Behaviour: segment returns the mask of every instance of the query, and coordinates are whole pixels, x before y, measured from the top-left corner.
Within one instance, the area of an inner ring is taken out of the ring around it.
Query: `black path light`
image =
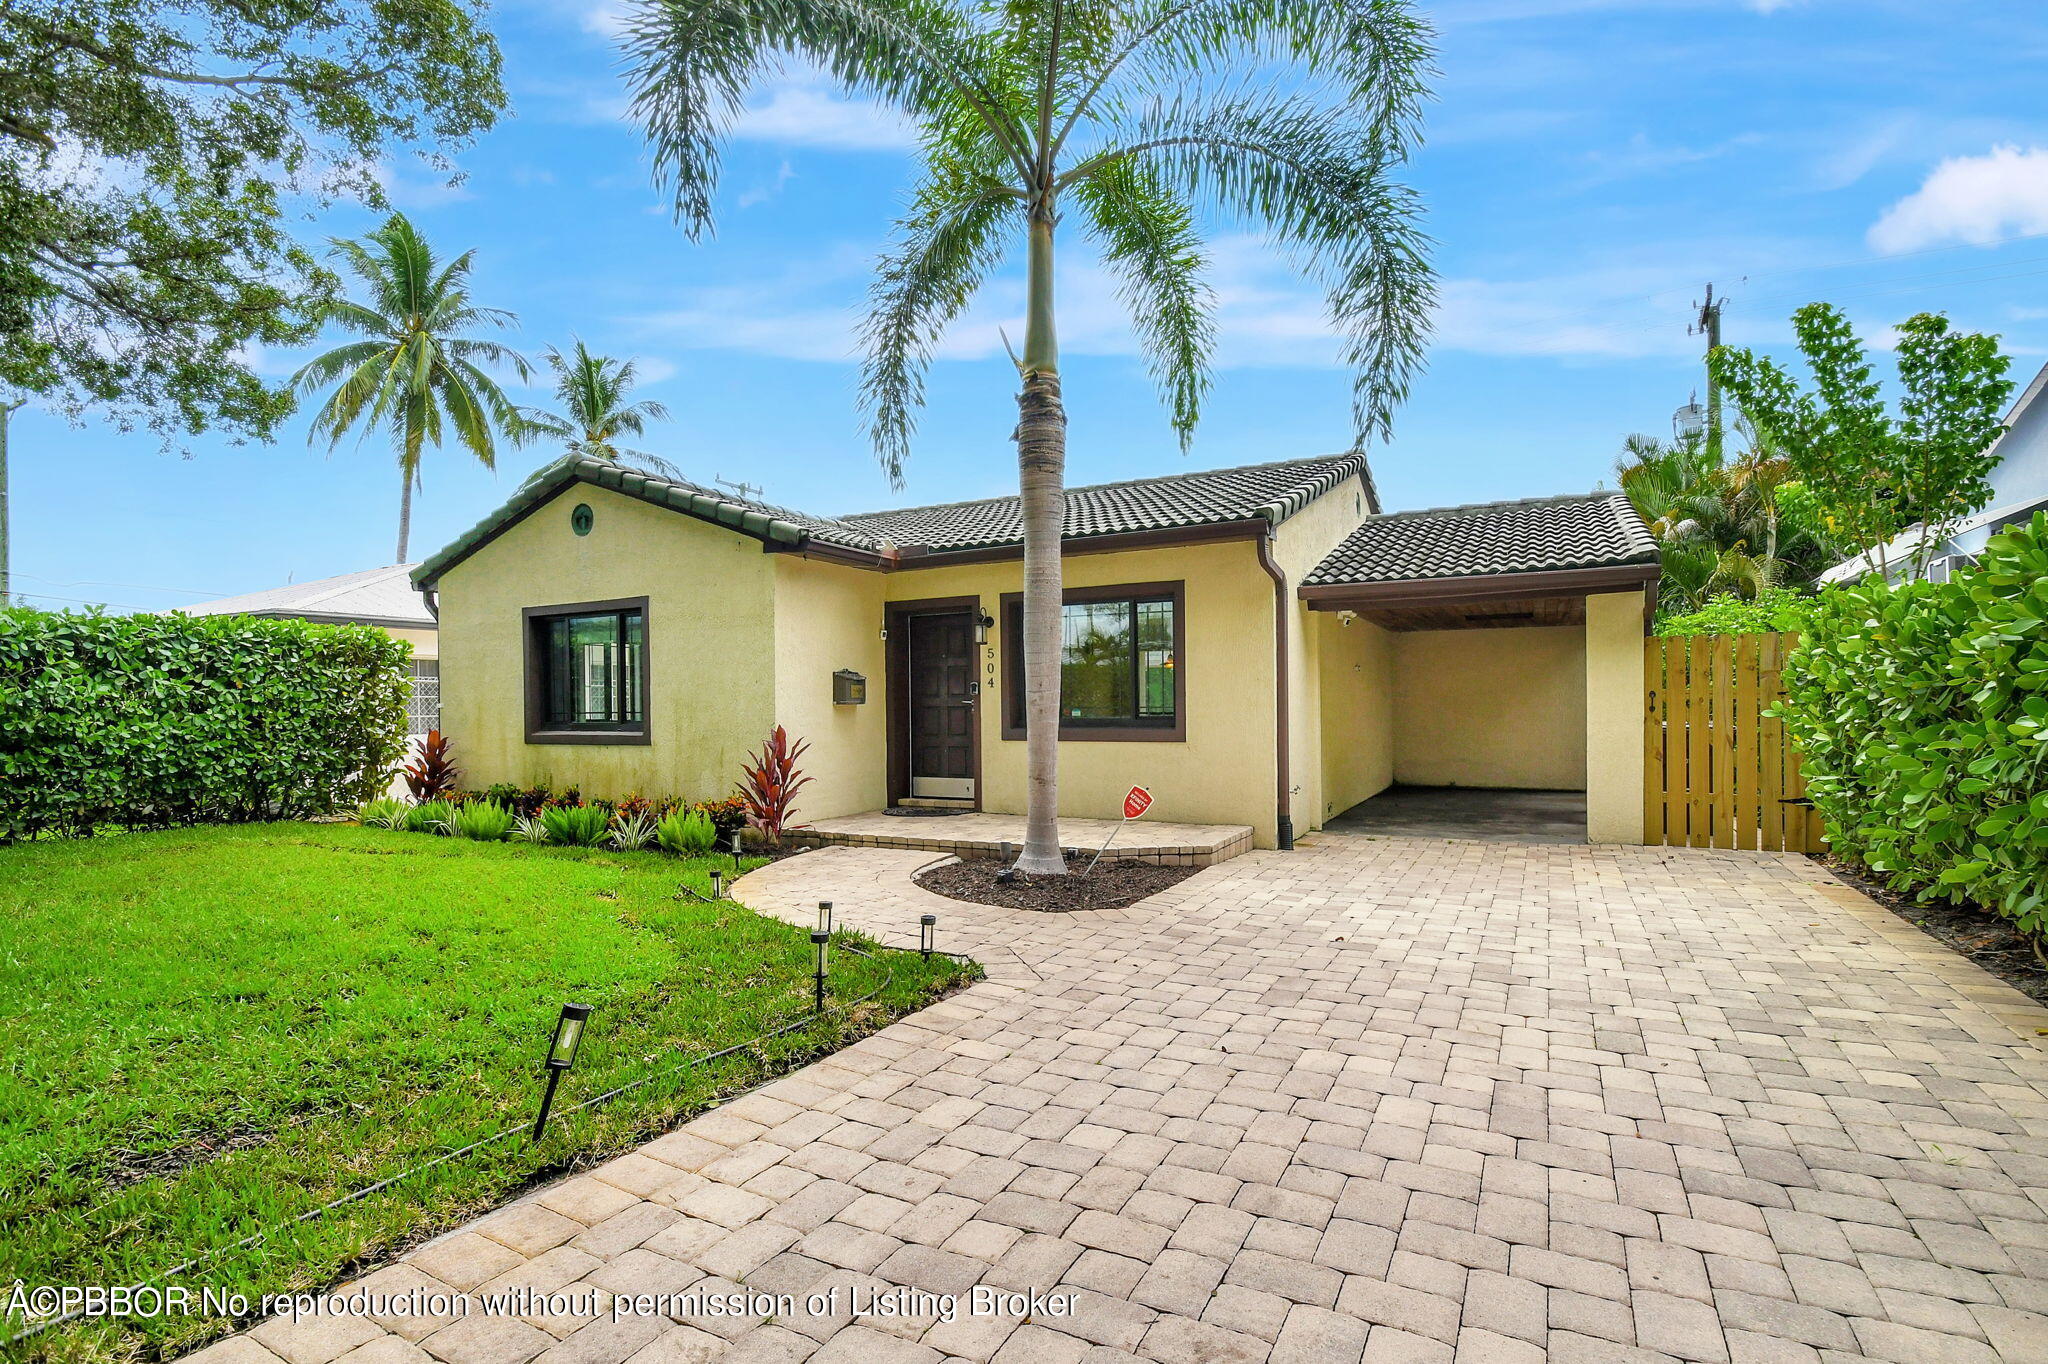
[[[822,1014],[825,1008],[825,996],[829,949],[831,934],[828,930],[821,929],[812,931],[810,936],[815,952],[815,985],[814,998],[815,1012]]]
[[[714,900],[721,900],[725,897],[724,884],[725,872],[721,869],[712,869],[709,874],[711,882]]]
[[[833,929],[833,901],[819,901],[817,905],[818,914],[817,921],[817,929],[829,934]]]
[[[531,1136],[536,1142],[541,1138],[561,1076],[574,1066],[585,1025],[592,1011],[589,1005],[567,1003],[562,1008],[545,1061],[547,1080],[542,1102]]]
[[[920,915],[920,951],[923,958],[928,959],[934,950],[936,915],[929,913]]]

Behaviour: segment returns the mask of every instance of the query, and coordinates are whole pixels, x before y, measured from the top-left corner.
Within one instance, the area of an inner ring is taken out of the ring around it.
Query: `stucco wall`
[[[754,539],[596,487],[575,484],[450,570],[439,585],[442,717],[466,786],[503,781],[577,786],[587,794],[612,797],[635,793],[709,799],[730,793],[743,755],[772,727],[775,709],[775,562]],[[649,745],[529,744],[525,741],[523,608],[644,596],[648,597]],[[592,533],[578,537],[569,528],[569,510],[582,501],[597,513]]]
[[[886,748],[887,726],[884,643],[880,636],[884,613],[885,577],[878,573],[786,555],[769,556],[775,579],[775,720],[811,745],[801,765],[813,780],[797,794],[796,818],[814,820],[879,808],[886,803]],[[868,700],[860,705],[833,705],[832,674],[846,668],[866,676]]]
[[[1083,817],[1114,817],[1130,784],[1146,784],[1154,793],[1153,817],[1171,821],[1252,824],[1262,846],[1273,846],[1276,828],[1272,758],[1272,587],[1250,542],[1225,542],[1177,548],[1069,556],[1064,563],[1065,584],[1072,587],[1175,580],[1185,581],[1184,703],[1188,714],[1186,742],[1065,741],[1060,747],[1061,814]],[[978,718],[981,738],[983,809],[1020,814],[1024,808],[1024,742],[1001,737],[1002,630],[996,630],[978,668],[983,686]],[[986,614],[998,617],[1001,594],[1021,590],[1021,564],[1006,562],[891,573],[884,578],[889,601],[977,595]]]
[[[1403,632],[1393,635],[1395,780],[1406,784],[1582,790],[1586,784],[1587,730],[1587,676],[1584,632],[1579,626]]]
[[[1588,841],[1595,843],[1642,843],[1643,835],[1644,744],[1644,591],[1596,595],[1587,599],[1585,693],[1587,724],[1587,801]]]
[[[416,660],[436,660],[438,646],[437,631],[433,629],[418,629],[402,627],[384,627],[387,634],[393,638],[412,644],[412,657]]]
[[[1318,824],[1385,789],[1393,779],[1393,635],[1363,618],[1344,626],[1336,613],[1312,613],[1310,625],[1319,638],[1319,678],[1322,716],[1320,737],[1322,806]]]
[[[1296,834],[1320,826],[1328,801],[1324,755],[1329,750],[1323,732],[1327,719],[1322,687],[1325,670],[1319,657],[1326,637],[1317,618],[1328,613],[1311,612],[1296,591],[1302,580],[1368,514],[1362,480],[1354,477],[1328,492],[1279,526],[1273,542],[1273,559],[1285,576],[1289,619],[1290,766],[1291,816]]]

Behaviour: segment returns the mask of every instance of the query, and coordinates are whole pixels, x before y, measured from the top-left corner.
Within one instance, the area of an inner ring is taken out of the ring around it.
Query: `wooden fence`
[[[1820,817],[1800,799],[1805,789],[1796,752],[1781,723],[1762,714],[1782,697],[1781,662],[1799,640],[1796,633],[1649,638],[1645,641],[1646,723],[1645,843],[1682,846],[1819,852],[1826,848]]]

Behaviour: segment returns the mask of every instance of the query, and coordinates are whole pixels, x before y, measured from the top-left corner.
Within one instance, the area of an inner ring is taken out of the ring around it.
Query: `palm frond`
[[[1190,448],[1201,405],[1210,385],[1214,336],[1214,294],[1204,278],[1205,258],[1187,201],[1166,191],[1144,168],[1130,163],[1112,163],[1076,186],[1075,196],[1102,246],[1103,260],[1118,281],[1119,297],[1129,312],[1185,453]]]

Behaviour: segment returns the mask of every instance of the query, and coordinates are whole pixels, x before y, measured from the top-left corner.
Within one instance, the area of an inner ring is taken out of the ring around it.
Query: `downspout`
[[[424,603],[438,625],[439,616],[438,605],[438,583],[430,583],[417,589],[422,597]]]
[[[1257,540],[1259,564],[1274,583],[1275,624],[1274,642],[1277,845],[1281,850],[1291,850],[1294,845],[1291,805],[1289,722],[1289,673],[1288,640],[1289,601],[1286,577],[1271,553],[1276,527],[1269,526],[1268,532]]]

